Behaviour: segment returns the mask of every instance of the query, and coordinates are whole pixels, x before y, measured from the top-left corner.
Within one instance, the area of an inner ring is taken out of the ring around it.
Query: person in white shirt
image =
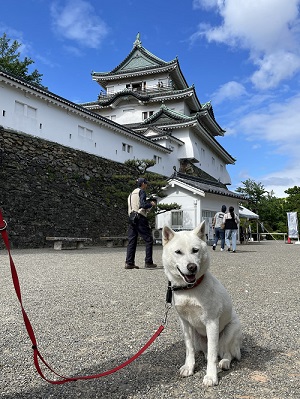
[[[214,217],[213,219],[212,226],[214,229],[214,235],[215,233],[214,239],[213,250],[215,250],[219,239],[221,240],[221,251],[224,251],[225,241],[225,231],[222,225],[223,225],[223,220],[226,210],[226,206],[222,204],[221,211],[217,212]]]

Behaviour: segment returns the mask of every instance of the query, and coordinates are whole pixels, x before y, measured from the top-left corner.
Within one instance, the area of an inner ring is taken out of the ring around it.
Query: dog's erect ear
[[[170,227],[166,226],[164,226],[162,231],[163,241],[163,246],[165,245],[174,237],[175,233]]]
[[[201,222],[201,224],[194,229],[194,232],[201,240],[206,241],[205,232],[205,220]]]

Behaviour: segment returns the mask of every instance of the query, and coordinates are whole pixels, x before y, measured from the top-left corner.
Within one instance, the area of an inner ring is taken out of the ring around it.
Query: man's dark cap
[[[148,181],[144,178],[139,178],[138,177],[137,182],[138,187],[141,187],[143,183],[144,184],[148,184]]]

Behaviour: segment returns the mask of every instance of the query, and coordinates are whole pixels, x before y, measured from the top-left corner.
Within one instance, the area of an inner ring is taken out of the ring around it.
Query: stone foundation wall
[[[122,176],[131,175],[132,171],[123,164],[101,158],[38,138],[13,131],[4,130],[0,126],[0,205],[4,218],[8,223],[8,231],[12,248],[32,248],[53,246],[52,242],[46,242],[45,236],[91,237],[94,245],[100,243],[100,236],[115,236],[127,234],[127,194],[134,188]]]

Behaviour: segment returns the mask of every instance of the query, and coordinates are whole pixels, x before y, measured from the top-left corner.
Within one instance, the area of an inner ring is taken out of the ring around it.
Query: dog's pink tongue
[[[184,277],[187,283],[191,283],[195,282],[195,275],[193,274],[189,275],[184,275]]]

